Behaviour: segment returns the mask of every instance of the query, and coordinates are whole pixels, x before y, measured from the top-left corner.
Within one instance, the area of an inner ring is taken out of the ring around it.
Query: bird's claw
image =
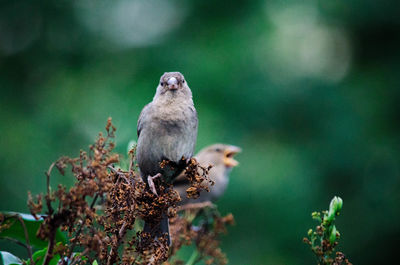
[[[157,193],[155,185],[154,180],[155,179],[161,176],[161,174],[159,173],[154,176],[148,176],[147,181],[150,189],[157,197],[158,195],[158,193]]]

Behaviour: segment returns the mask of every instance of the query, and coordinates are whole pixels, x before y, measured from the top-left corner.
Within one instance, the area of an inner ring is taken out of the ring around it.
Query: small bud
[[[338,200],[335,206],[336,206],[335,208],[337,213],[338,215],[341,210],[343,206],[343,200],[339,197],[337,197],[337,201]]]
[[[343,200],[339,197],[336,196],[331,200],[329,212],[333,212],[335,215],[339,214],[340,210],[341,211],[343,204]]]
[[[322,220],[320,216],[321,216],[319,212],[313,212],[312,214],[312,218],[317,221],[320,222],[322,222]]]
[[[335,244],[334,243],[336,240],[336,235],[337,237],[336,233],[337,233],[335,225],[334,226],[333,224],[332,229],[329,239],[331,244]]]
[[[311,236],[313,231],[314,230],[310,229],[308,231],[308,236]]]
[[[312,214],[311,214],[313,218],[319,215],[319,213],[317,212],[312,212]]]
[[[341,209],[342,209],[343,203],[342,199],[339,197],[336,196],[331,200],[329,210],[327,214],[325,214],[324,218],[325,224],[331,223],[334,220],[335,216],[339,214]]]

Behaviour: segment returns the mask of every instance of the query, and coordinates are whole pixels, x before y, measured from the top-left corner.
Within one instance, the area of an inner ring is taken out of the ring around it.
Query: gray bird
[[[153,180],[159,177],[169,183],[185,169],[188,160],[193,156],[197,136],[198,126],[198,122],[197,113],[192,98],[192,93],[185,80],[184,76],[178,72],[169,72],[162,75],[153,100],[143,108],[138,120],[137,130],[138,138],[136,153],[140,174],[144,181],[148,183],[150,189],[157,195],[157,191]],[[168,219],[165,212],[159,224],[153,224],[145,223],[144,232],[150,232],[155,239],[165,233],[169,233],[169,228]],[[163,160],[170,161],[165,167],[161,168],[160,164]]]
[[[214,166],[209,171],[209,178],[214,181],[214,185],[210,187],[210,192],[202,191],[199,198],[195,199],[191,199],[187,198],[186,188],[189,188],[189,184],[183,173],[174,181],[174,189],[178,191],[182,200],[179,205],[191,203],[197,203],[209,201],[214,202],[223,195],[227,187],[229,180],[229,173],[231,172],[232,168],[238,165],[238,161],[234,160],[234,155],[241,152],[241,148],[232,145],[218,144],[213,144],[213,145],[206,147],[199,152],[195,157],[200,165],[206,167],[210,165]]]

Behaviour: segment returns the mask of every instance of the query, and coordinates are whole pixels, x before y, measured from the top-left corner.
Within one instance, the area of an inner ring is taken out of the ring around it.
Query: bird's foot
[[[158,195],[154,182],[154,178],[155,179],[159,177],[161,177],[162,174],[160,173],[155,174],[157,175],[152,176],[148,176],[147,181],[150,189],[157,197]]]

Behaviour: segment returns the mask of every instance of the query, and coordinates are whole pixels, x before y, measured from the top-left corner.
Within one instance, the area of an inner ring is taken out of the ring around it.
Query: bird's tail
[[[144,223],[144,226],[143,231],[151,234],[152,238],[155,239],[159,238],[165,235],[166,233],[167,237],[167,243],[169,247],[171,244],[171,240],[169,230],[169,221],[167,215],[164,213],[160,222],[155,224],[147,222]]]

